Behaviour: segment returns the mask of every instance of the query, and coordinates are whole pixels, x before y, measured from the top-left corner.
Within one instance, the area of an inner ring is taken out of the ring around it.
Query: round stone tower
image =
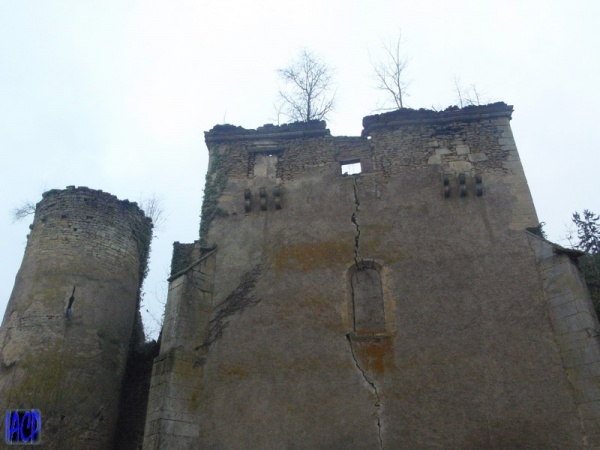
[[[136,204],[97,190],[71,186],[63,190],[48,190],[37,205],[24,257],[0,330],[0,411],[16,408],[40,410],[43,425],[41,437],[46,448],[67,449],[73,448],[100,449],[112,448],[118,416],[121,385],[138,310],[140,286],[145,273],[153,225]]]

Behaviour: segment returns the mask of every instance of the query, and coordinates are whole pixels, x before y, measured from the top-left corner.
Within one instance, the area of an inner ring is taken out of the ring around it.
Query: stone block
[[[574,302],[576,307],[579,312],[586,313],[592,316],[596,314],[593,305],[586,292],[582,292],[582,295],[574,295]]]
[[[558,319],[578,313],[578,310],[575,301],[568,301],[555,306],[551,309],[551,313],[555,319]]]
[[[518,152],[515,150],[511,150],[508,155],[506,159],[508,161],[520,161],[520,158]]]
[[[562,350],[574,350],[581,349],[585,348],[588,344],[590,339],[586,337],[586,338],[568,341],[565,342],[560,344]]]
[[[470,148],[468,145],[464,144],[460,144],[456,145],[456,154],[458,155],[462,155],[469,154],[470,152]]]
[[[441,164],[441,156],[439,155],[433,155],[428,158],[428,164],[432,165],[433,164]]]
[[[450,168],[450,170],[456,173],[468,172],[472,169],[472,165],[470,162],[466,161],[450,161],[448,164]]]
[[[514,139],[504,136],[506,137],[501,137],[498,141],[499,144],[503,147],[507,147],[512,149],[512,148],[516,149]]]
[[[478,153],[473,153],[468,156],[469,161],[474,162],[481,162],[486,161],[489,159],[486,153],[480,152]]]
[[[506,169],[522,171],[522,166],[520,161],[518,160],[513,160],[511,161],[505,161],[502,163],[502,167]]]
[[[575,300],[573,296],[569,295],[554,295],[554,296],[547,299],[549,307],[551,310],[563,304],[571,302],[575,302]]]
[[[567,316],[557,320],[557,322],[563,320],[566,322],[568,327],[569,327],[569,331],[580,330],[585,330],[593,326],[593,320],[588,314],[579,312],[573,315]]]

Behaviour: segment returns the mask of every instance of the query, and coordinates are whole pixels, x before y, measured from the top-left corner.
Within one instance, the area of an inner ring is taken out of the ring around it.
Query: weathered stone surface
[[[202,271],[184,273],[171,281],[163,347],[156,361],[144,448],[187,448],[193,434],[197,448],[581,448],[595,438],[597,392],[589,384],[599,367],[596,348],[585,331],[598,325],[580,294],[562,300],[563,290],[543,280],[562,276],[565,268],[544,276],[542,254],[552,257],[543,243],[532,242],[525,228],[539,225],[510,130],[511,106],[497,104],[441,112],[405,110],[364,118],[363,138],[336,138],[316,129],[258,129],[215,129],[206,134],[212,168],[207,180],[222,180],[211,185],[202,215],[211,219],[201,230],[201,245],[218,247],[199,261]],[[360,160],[362,173],[344,177],[339,166]],[[475,195],[476,176],[483,176],[484,195]],[[270,193],[278,185],[282,209],[277,209]],[[443,178],[447,178],[451,196],[443,196]],[[266,203],[258,202],[260,189],[266,188]],[[467,195],[458,195],[461,176]],[[183,413],[179,427],[169,422]],[[250,207],[244,204],[249,190],[252,194]]]
[[[559,346],[563,366],[567,369],[568,379],[574,391],[574,398],[586,435],[585,439],[589,447],[596,448],[589,442],[600,442],[600,430],[597,425],[600,418],[600,364],[599,325],[587,289],[580,273],[567,255],[558,253],[555,247],[532,234],[529,239],[540,269],[540,275],[548,301],[549,316],[555,332],[555,338]]]
[[[439,112],[403,110],[365,118],[362,137],[332,137],[323,121],[248,129],[222,124],[205,134],[210,155],[199,240],[189,244],[175,243],[160,351],[149,372],[152,350],[128,357],[130,339],[140,338],[135,327],[139,289],[152,228],[136,205],[84,187],[47,192],[38,206],[23,263],[0,331],[0,407],[40,408],[45,418],[44,441],[48,448],[114,448],[126,449],[139,447],[142,420],[145,449],[350,448],[600,448],[600,327],[581,276],[571,260],[579,255],[551,245],[528,232],[539,225],[509,125],[512,107],[501,103]],[[360,164],[358,175],[343,175],[342,165]],[[66,315],[74,285],[76,299]]]
[[[38,408],[42,413],[44,447],[57,449],[74,448],[103,449],[113,447],[119,408],[119,399],[138,308],[138,294],[145,269],[151,235],[151,223],[134,203],[118,200],[112,195],[82,187],[47,191],[37,207],[26,250],[0,330],[0,409],[19,408]],[[67,318],[67,310],[72,293],[74,298]],[[144,422],[143,414],[137,424]]]

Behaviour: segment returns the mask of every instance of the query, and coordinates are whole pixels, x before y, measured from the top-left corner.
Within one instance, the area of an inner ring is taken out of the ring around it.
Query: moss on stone
[[[229,172],[232,167],[232,162],[222,155],[216,153],[211,156],[211,164],[206,176],[206,182],[204,192],[203,202],[201,211],[200,234],[200,243],[202,247],[207,247],[207,236],[210,225],[213,220],[218,214],[219,210],[218,205],[221,195],[225,188],[227,181]]]

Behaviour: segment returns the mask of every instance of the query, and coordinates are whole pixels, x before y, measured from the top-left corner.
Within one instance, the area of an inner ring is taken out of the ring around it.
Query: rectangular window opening
[[[352,175],[356,174],[360,174],[362,170],[360,160],[353,160],[351,161],[341,162],[341,173],[344,174]]]

